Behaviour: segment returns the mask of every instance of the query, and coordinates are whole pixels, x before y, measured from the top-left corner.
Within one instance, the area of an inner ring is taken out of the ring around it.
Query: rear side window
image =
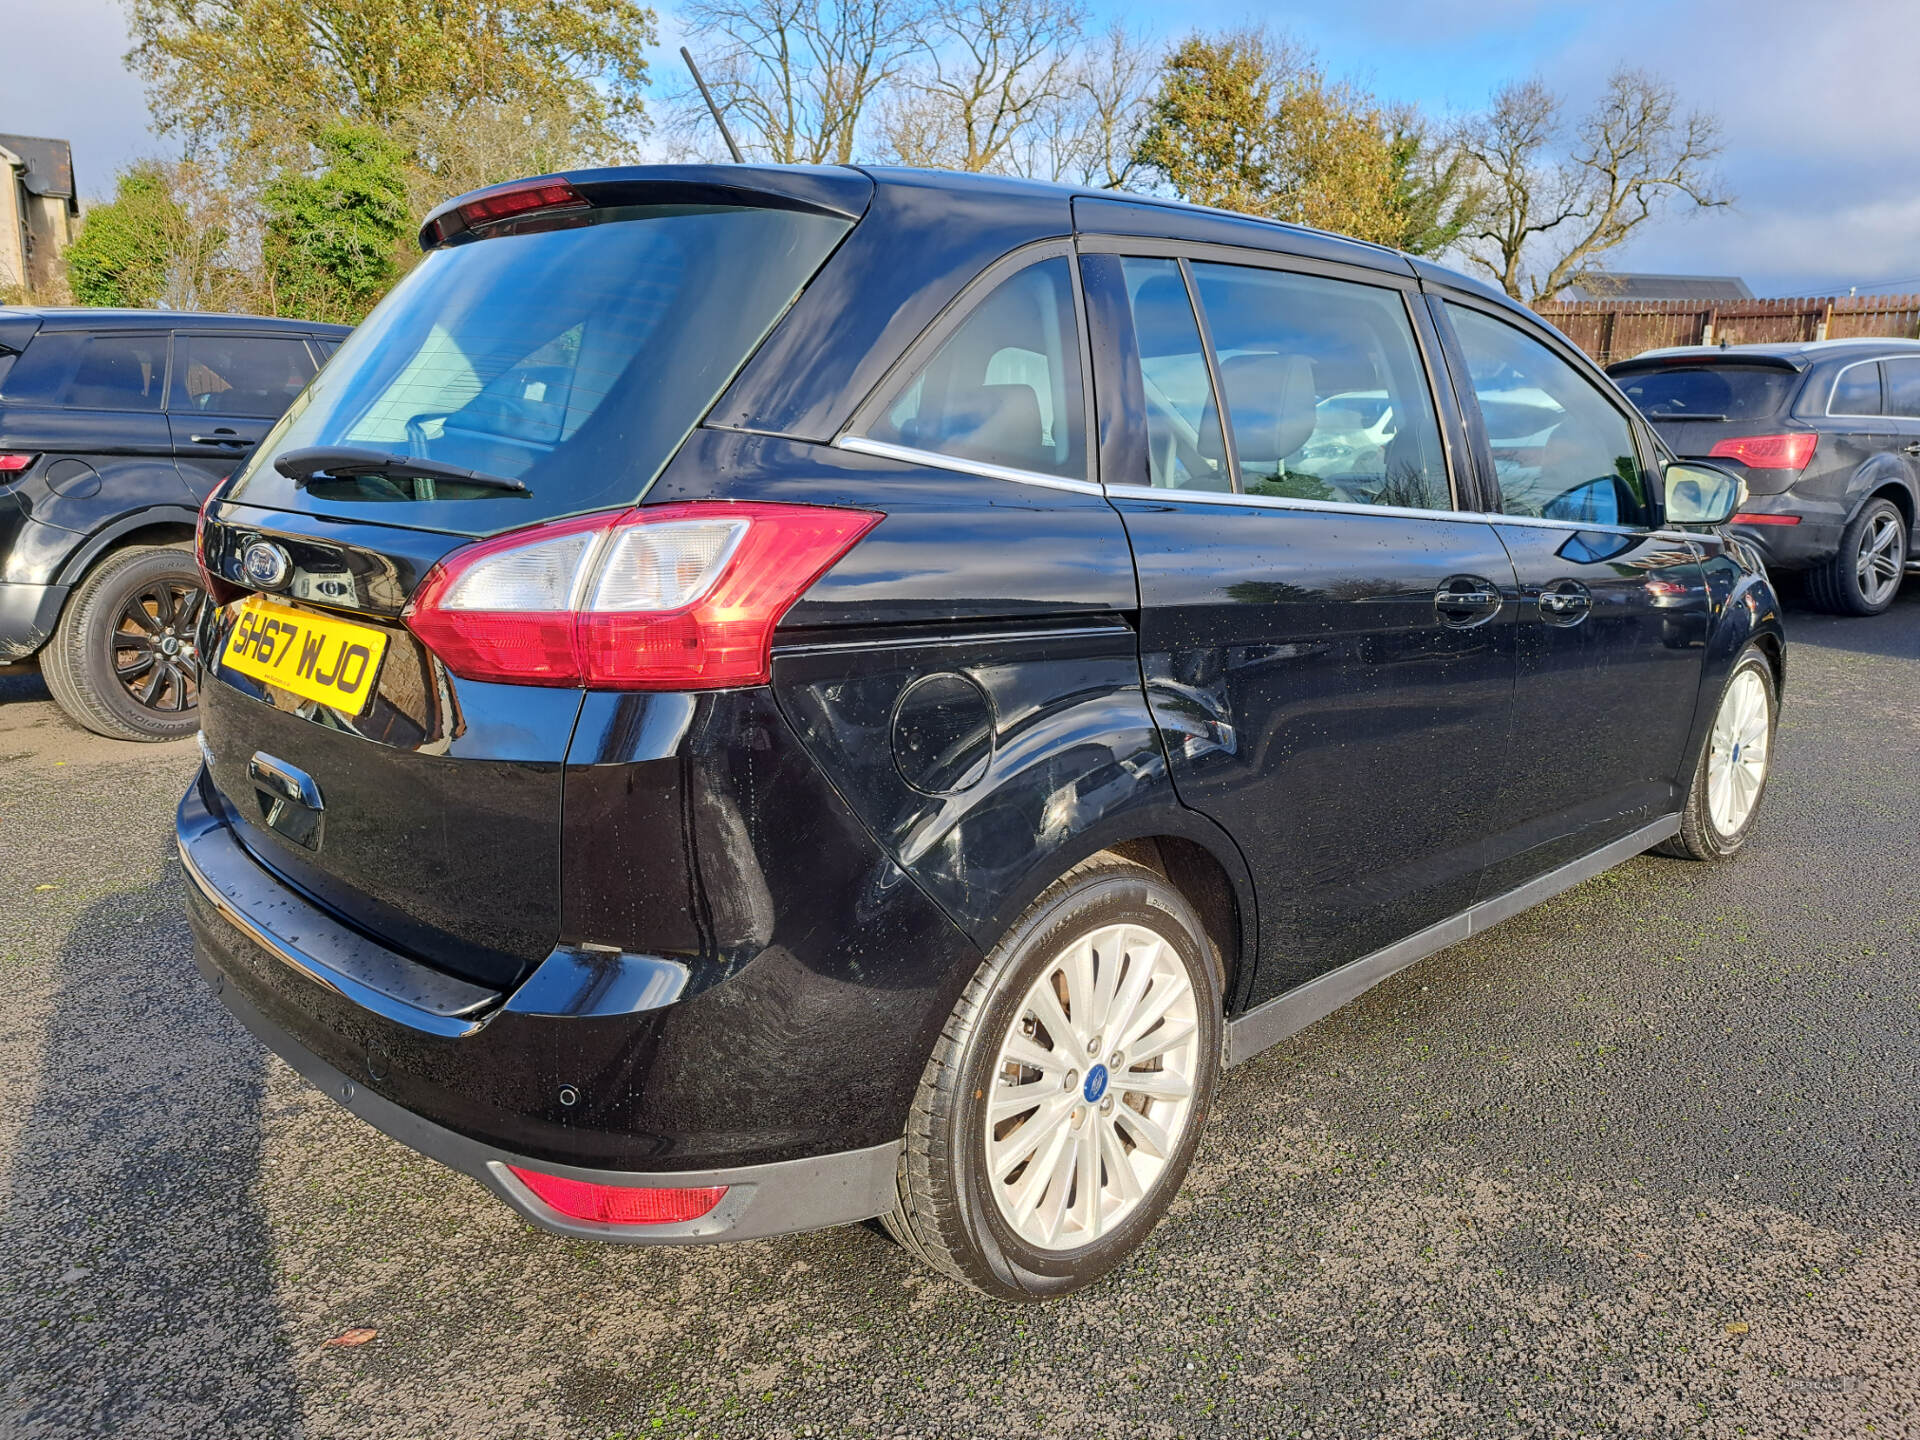
[[[1764,419],[1784,410],[1799,380],[1795,372],[1757,367],[1710,366],[1666,369],[1627,374],[1616,379],[1622,390],[1641,412],[1654,421],[1739,421]]]
[[[165,331],[109,334],[57,331],[36,336],[6,377],[7,399],[64,407],[139,411],[160,410],[167,367],[168,337]]]
[[[305,344],[298,338],[181,333],[175,335],[173,378],[168,408],[175,413],[265,418],[278,417],[313,377],[315,366]]]
[[[1502,513],[1593,524],[1650,525],[1644,478],[1637,459],[1631,423],[1591,382],[1543,343],[1512,325],[1450,302],[1448,306],[1484,422],[1501,493]]]
[[[1890,359],[1883,362],[1887,394],[1887,414],[1905,418],[1920,418],[1920,357]]]
[[[1883,414],[1880,366],[1876,361],[1851,365],[1842,370],[1836,378],[1828,409],[1829,415],[1871,417]]]
[[[1206,263],[1191,267],[1212,338],[1243,489],[1250,494],[1438,510],[1453,506],[1437,420],[1405,302],[1395,289],[1256,268]]]
[[[865,438],[922,452],[1051,476],[1084,478],[1087,472],[1084,438],[1085,405],[1070,268],[1065,256],[1028,266],[1000,284],[974,308],[870,424]]]
[[[478,534],[635,502],[850,227],[847,219],[793,210],[706,204],[596,208],[526,233],[509,231],[431,252],[359,326],[263,443],[233,496],[269,506]],[[425,459],[522,482],[528,493],[472,491],[449,482],[429,488],[377,475],[319,480],[299,490],[271,464],[277,454],[303,447],[346,447]],[[419,507],[401,519],[395,505]]]
[[[1161,488],[1224,491],[1232,489],[1207,359],[1184,277],[1177,260],[1128,258],[1118,262],[1131,317],[1147,429],[1149,484]]]

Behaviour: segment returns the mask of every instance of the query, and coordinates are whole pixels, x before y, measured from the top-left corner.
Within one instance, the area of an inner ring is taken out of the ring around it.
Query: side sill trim
[[[1240,1064],[1328,1015],[1405,967],[1493,926],[1635,856],[1679,832],[1680,816],[1666,817],[1496,897],[1481,902],[1410,937],[1355,960],[1267,1001],[1227,1025],[1225,1064]]]

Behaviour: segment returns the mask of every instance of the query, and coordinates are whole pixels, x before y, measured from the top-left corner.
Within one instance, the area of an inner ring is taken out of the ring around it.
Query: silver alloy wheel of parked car
[[[1098,1239],[1133,1213],[1176,1150],[1192,1117],[1200,1030],[1192,982],[1170,943],[1147,927],[1129,923],[1105,926],[1071,943],[1030,987],[998,1052],[993,1095],[983,1114],[992,1192],[1002,1217],[1024,1242],[1044,1251],[1073,1251]]]
[[[1708,799],[1713,826],[1723,835],[1736,835],[1746,823],[1764,786],[1770,755],[1771,712],[1761,674],[1750,668],[1737,671],[1723,696],[1709,740]]]
[[[1902,582],[1905,565],[1905,534],[1900,515],[1890,507],[1872,516],[1859,545],[1856,571],[1860,593],[1868,605],[1876,609],[1885,605]]]

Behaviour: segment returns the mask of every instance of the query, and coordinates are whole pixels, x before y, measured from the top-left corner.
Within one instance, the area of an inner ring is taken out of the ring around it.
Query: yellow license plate
[[[352,715],[360,715],[369,705],[389,637],[378,629],[320,616],[273,602],[256,595],[241,601],[223,656],[223,664],[246,675]]]

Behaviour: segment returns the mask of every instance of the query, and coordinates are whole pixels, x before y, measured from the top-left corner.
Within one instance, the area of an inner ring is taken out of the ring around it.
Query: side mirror
[[[1726,469],[1706,463],[1685,461],[1670,463],[1664,467],[1665,520],[1667,524],[1713,526],[1725,523],[1734,515],[1747,496],[1746,481]]]

